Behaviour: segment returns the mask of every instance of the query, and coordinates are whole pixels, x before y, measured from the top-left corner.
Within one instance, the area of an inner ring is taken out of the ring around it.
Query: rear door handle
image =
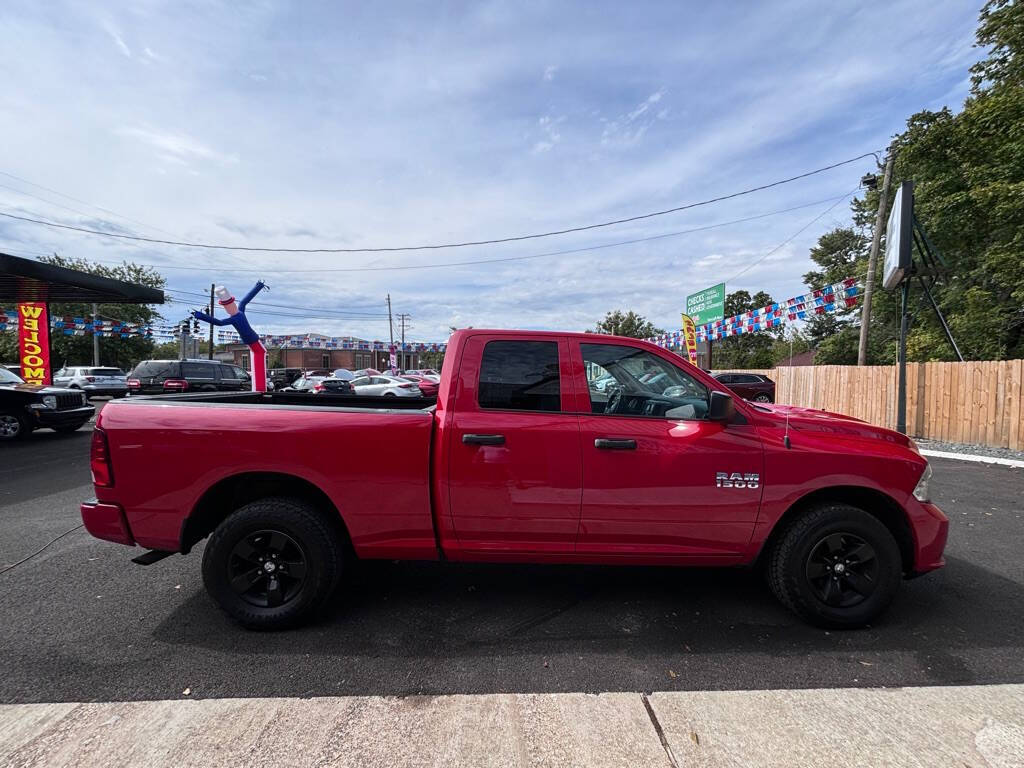
[[[638,447],[635,439],[621,439],[597,438],[594,442],[595,447],[599,449],[616,450],[634,450]]]
[[[470,445],[483,445],[488,446],[503,445],[505,442],[505,436],[501,434],[477,434],[467,433],[462,436],[462,443]]]

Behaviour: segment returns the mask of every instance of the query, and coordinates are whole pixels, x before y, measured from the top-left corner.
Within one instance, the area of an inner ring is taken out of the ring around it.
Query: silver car
[[[108,367],[76,367],[64,367],[53,374],[53,385],[85,391],[87,397],[100,396],[123,397],[128,393],[127,378],[125,372],[118,368]]]
[[[350,382],[356,395],[367,396],[410,397],[422,397],[422,393],[416,384],[408,380],[384,374],[379,375],[359,377]]]

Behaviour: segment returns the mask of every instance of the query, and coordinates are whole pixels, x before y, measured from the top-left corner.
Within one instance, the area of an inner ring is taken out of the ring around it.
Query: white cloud
[[[137,126],[119,128],[117,132],[120,136],[136,139],[159,150],[159,156],[166,161],[186,165],[195,160],[207,160],[222,163],[238,163],[237,155],[218,152],[189,136],[164,132]]]
[[[557,65],[548,65],[545,69],[543,75],[543,80],[547,82],[553,81],[557,72],[559,68]]]
[[[130,49],[113,25],[108,22],[103,22],[103,29],[107,32],[123,55],[127,57],[131,57],[132,53]]]

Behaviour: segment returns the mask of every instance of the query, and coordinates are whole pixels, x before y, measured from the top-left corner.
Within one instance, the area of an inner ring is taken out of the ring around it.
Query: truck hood
[[[838,413],[804,407],[760,403],[752,405],[761,417],[770,419],[775,425],[784,428],[788,413],[790,429],[806,432],[831,433],[840,436],[882,440],[902,446],[917,452],[917,447],[911,438],[894,430],[874,425],[857,418]]]
[[[67,388],[48,385],[37,385],[25,383],[10,385],[0,385],[0,390],[20,392],[30,394],[38,394],[42,395],[51,394],[70,394],[77,393],[80,391]]]

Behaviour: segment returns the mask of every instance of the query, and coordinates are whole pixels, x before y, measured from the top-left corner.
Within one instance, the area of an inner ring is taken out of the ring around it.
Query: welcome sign
[[[46,385],[51,383],[49,344],[49,321],[46,303],[32,302],[18,304],[19,328],[19,360],[23,379],[29,384]]]

